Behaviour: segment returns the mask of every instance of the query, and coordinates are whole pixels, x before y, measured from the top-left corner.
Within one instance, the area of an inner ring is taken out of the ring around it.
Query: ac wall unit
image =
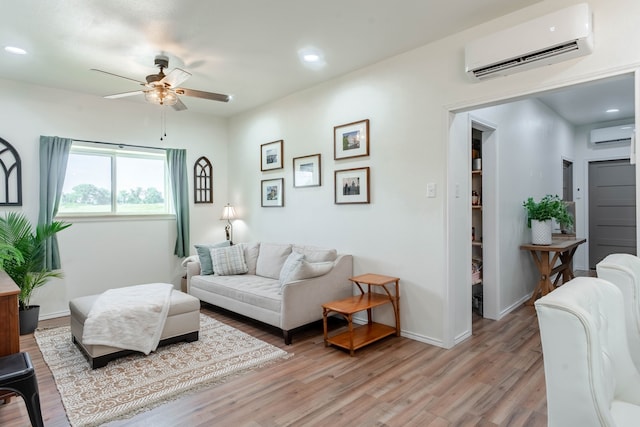
[[[507,75],[539,66],[552,64],[569,59],[590,54],[593,50],[592,15],[588,3],[580,3],[499,32],[478,39],[468,44],[465,49],[465,58],[466,72],[475,79],[481,80],[493,77]]]
[[[594,129],[590,131],[590,140],[591,144],[596,145],[616,143],[630,143],[634,130],[634,125],[622,125],[610,127]]]

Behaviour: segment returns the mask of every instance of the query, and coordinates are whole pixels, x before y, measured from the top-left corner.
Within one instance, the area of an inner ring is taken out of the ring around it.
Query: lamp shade
[[[229,204],[228,204],[223,208],[223,212],[222,215],[220,219],[230,221],[236,219],[237,216],[234,207]]]

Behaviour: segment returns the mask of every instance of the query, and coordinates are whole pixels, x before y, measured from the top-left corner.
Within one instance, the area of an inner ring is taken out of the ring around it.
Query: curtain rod
[[[73,141],[91,143],[99,144],[110,145],[116,146],[120,148],[127,147],[147,149],[166,151],[168,149],[164,148],[154,147],[129,144],[116,143],[86,140],[71,138]]]

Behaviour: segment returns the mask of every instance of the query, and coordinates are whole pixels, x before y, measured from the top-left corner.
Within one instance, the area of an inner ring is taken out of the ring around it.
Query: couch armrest
[[[187,293],[190,293],[190,281],[192,276],[199,275],[201,271],[200,265],[200,261],[191,261],[186,264],[187,282]]]
[[[352,256],[343,254],[338,256],[331,271],[322,276],[286,283],[282,288],[281,329],[286,331],[322,319],[322,304],[331,301],[346,298],[353,295],[353,285],[349,278],[353,276],[353,263]]]

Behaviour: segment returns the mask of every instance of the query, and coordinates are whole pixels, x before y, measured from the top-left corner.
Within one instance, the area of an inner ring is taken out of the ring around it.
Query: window
[[[74,141],[70,152],[58,215],[161,215],[170,213],[169,209],[166,158],[164,151],[140,149],[131,147],[102,144],[89,144]]]

